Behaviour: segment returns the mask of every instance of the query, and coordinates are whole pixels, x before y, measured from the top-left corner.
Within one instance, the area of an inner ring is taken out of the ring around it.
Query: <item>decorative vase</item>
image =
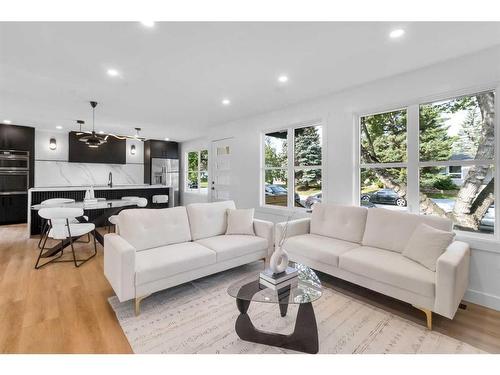
[[[269,267],[273,274],[277,274],[283,272],[287,269],[288,265],[289,259],[287,252],[280,247],[278,247],[274,253],[272,255],[270,259],[270,265]]]

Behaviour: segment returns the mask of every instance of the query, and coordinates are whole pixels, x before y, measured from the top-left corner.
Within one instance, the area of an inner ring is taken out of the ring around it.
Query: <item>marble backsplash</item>
[[[113,164],[71,163],[64,161],[57,161],[35,160],[35,187],[73,186],[90,185],[107,185],[109,172],[112,172],[113,178],[113,184],[117,185],[128,184],[144,184],[144,164],[123,164],[125,165]]]

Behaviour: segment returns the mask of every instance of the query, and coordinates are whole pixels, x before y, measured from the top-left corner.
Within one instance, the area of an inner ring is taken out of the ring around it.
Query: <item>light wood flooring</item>
[[[29,239],[26,233],[26,225],[0,226],[0,353],[131,353],[131,349],[107,300],[114,293],[103,274],[103,248],[98,244],[98,256],[79,268],[75,268],[72,263],[53,264],[39,270],[33,268],[38,252],[38,239]],[[467,302],[467,309],[458,311],[454,321],[434,315],[434,330],[463,341],[483,350],[493,353],[500,353],[500,312],[476,305]],[[324,285],[374,305],[399,316],[425,325],[423,313],[404,303],[321,273],[319,273]],[[78,243],[77,248],[84,252],[92,245]]]

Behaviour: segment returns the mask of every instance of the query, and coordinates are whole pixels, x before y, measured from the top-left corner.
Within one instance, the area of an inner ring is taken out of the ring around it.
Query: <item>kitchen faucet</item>
[[[109,172],[108,179],[108,185],[111,189],[113,185],[112,172]]]

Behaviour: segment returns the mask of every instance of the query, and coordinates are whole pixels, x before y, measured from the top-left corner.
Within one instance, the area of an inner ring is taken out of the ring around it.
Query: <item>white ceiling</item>
[[[0,120],[10,119],[17,124],[52,130],[57,124],[68,130],[76,128],[74,120],[81,119],[91,123],[90,99],[100,101],[96,114],[96,129],[132,135],[134,127],[143,127],[142,135],[151,138],[169,137],[179,141],[196,138],[207,133],[212,126],[250,115],[260,113],[378,79],[412,70],[441,61],[500,44],[500,23],[389,23],[385,22],[309,23],[158,23],[150,29],[133,22],[79,23],[4,23],[0,24]],[[403,27],[407,32],[401,39],[391,40],[387,34],[396,27]],[[110,66],[122,72],[122,78],[107,77],[106,71]],[[291,78],[287,84],[281,86],[276,79],[283,72]],[[232,104],[226,107],[220,104],[223,97],[230,97]]]

